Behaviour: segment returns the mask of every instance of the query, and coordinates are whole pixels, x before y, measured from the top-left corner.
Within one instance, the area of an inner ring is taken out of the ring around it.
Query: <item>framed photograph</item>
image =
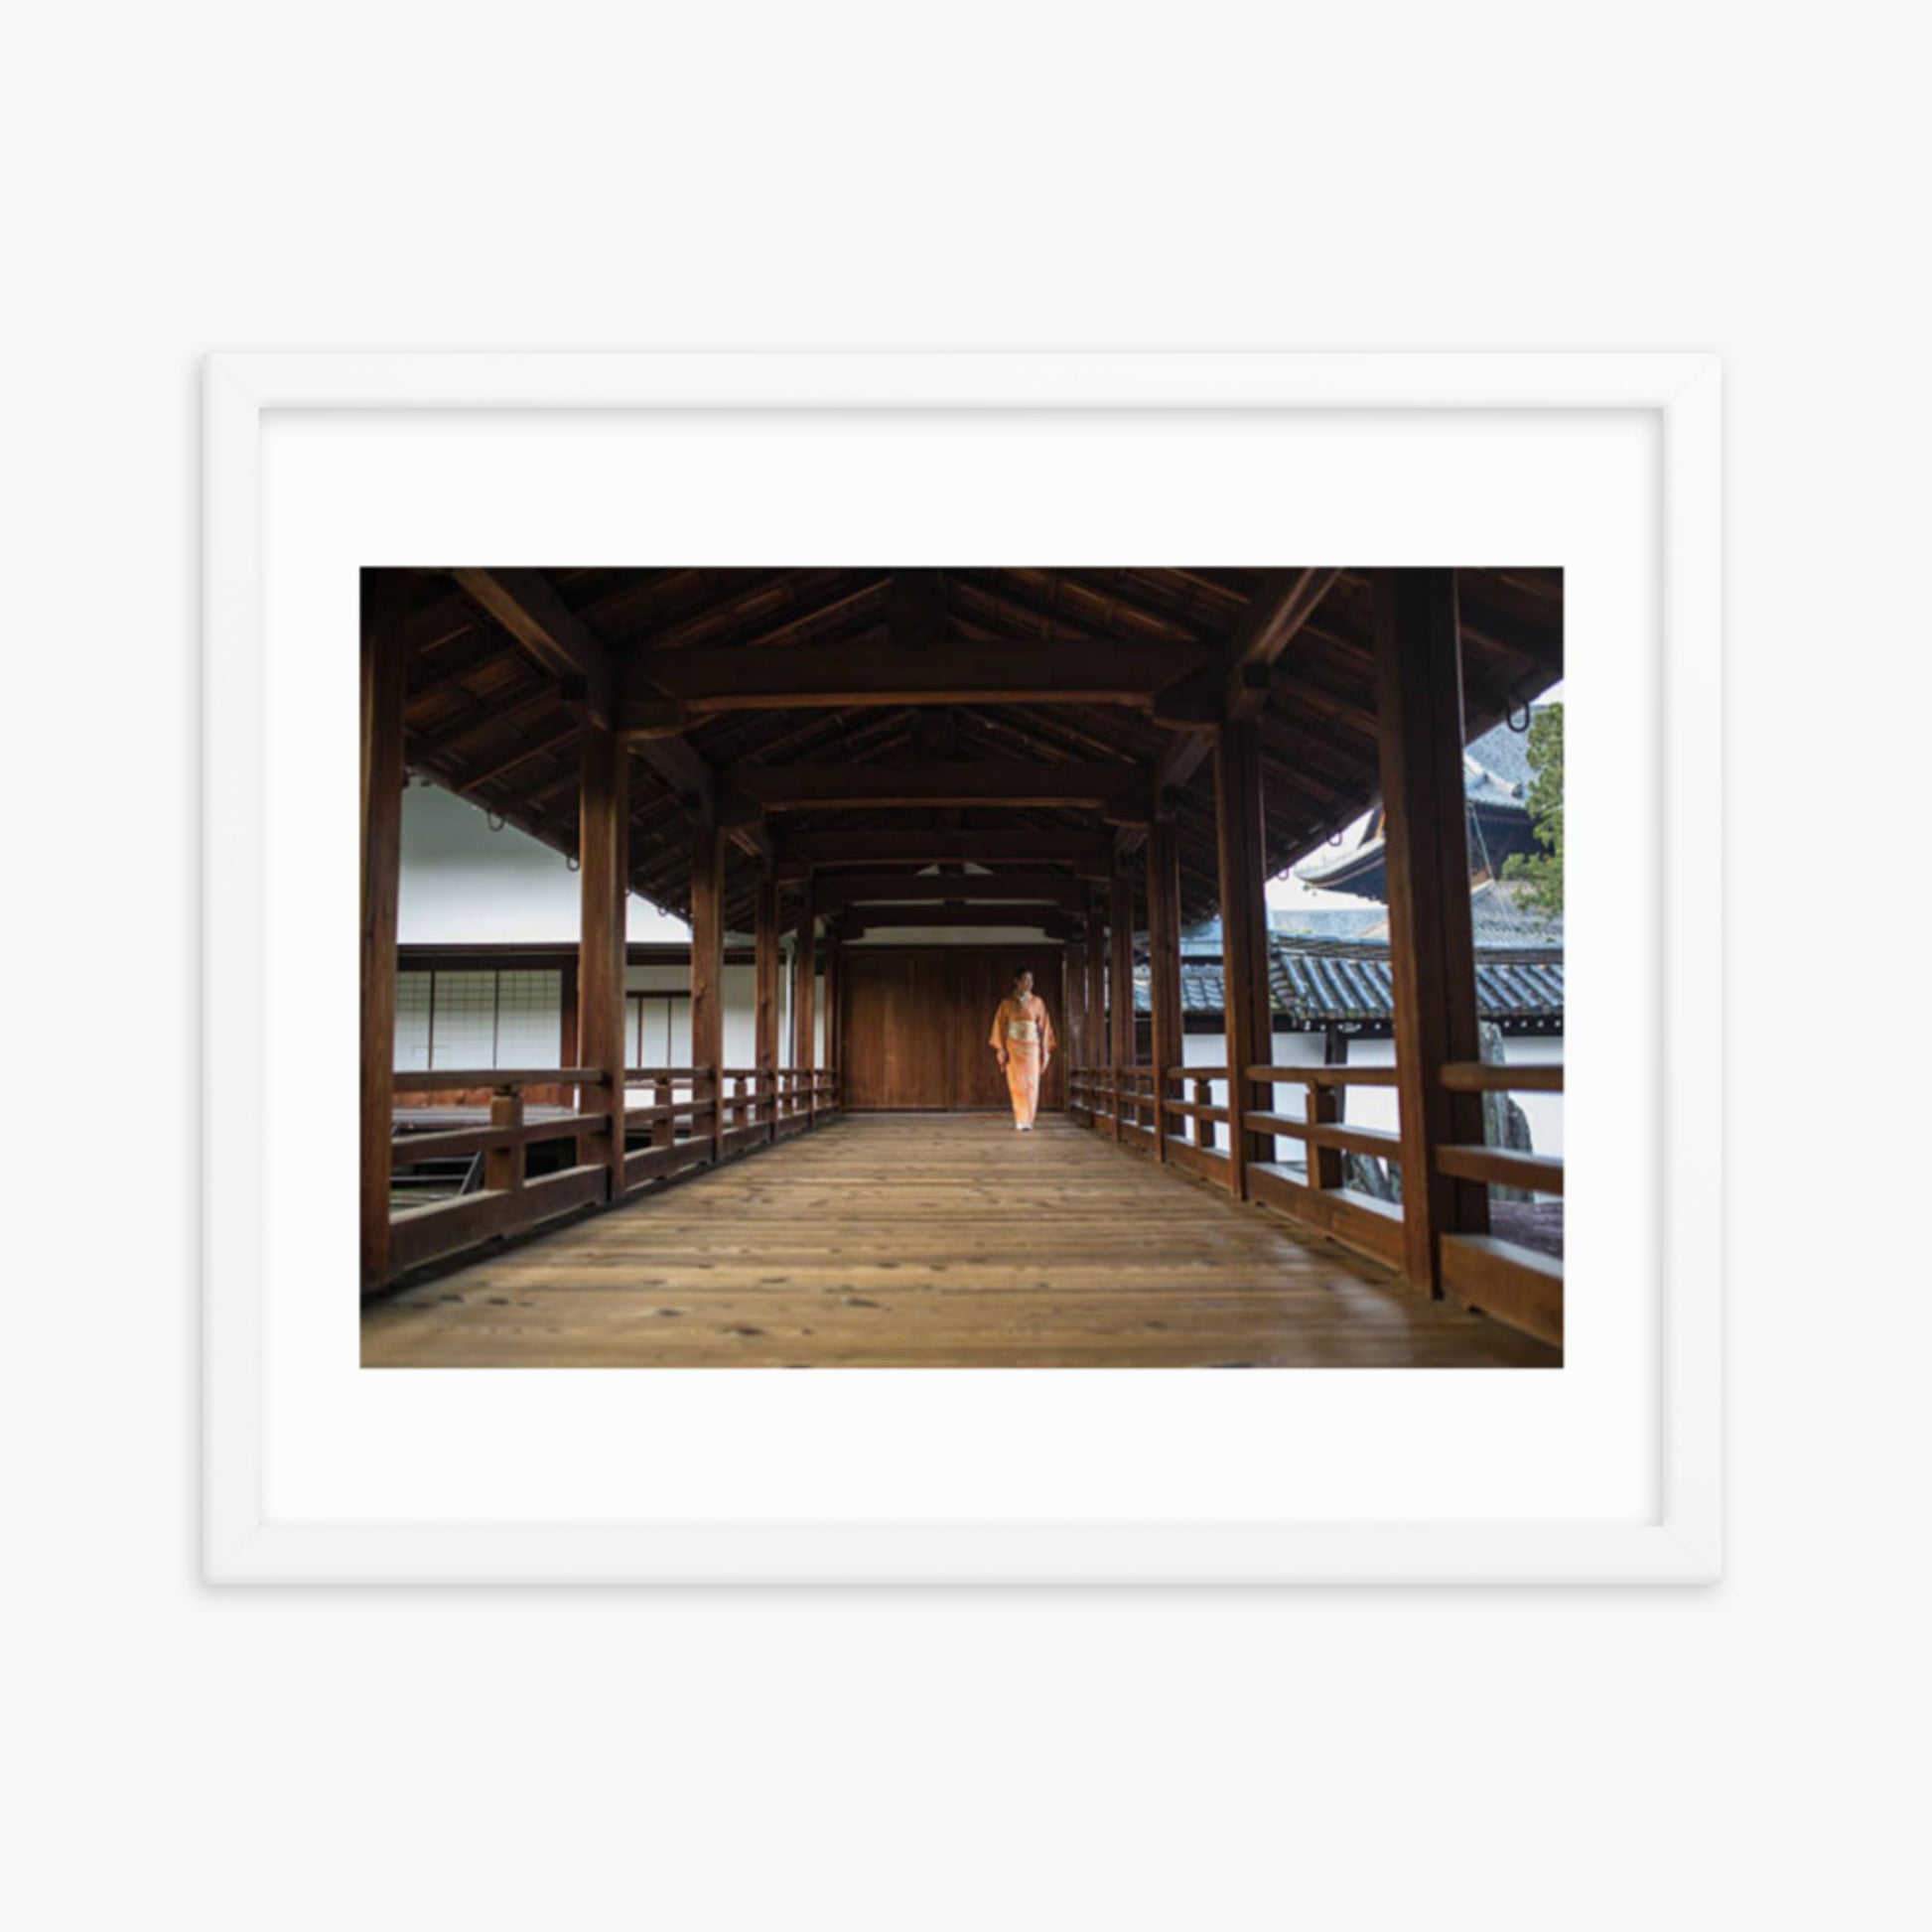
[[[1000,1584],[1706,1583],[1721,1574],[1721,376],[1707,355],[874,354],[213,355],[207,366],[205,1571],[217,1583]]]

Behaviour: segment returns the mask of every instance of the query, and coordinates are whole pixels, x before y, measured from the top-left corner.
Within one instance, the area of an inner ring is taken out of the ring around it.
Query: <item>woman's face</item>
[[[1030,972],[1023,972],[1014,979],[1014,989],[1017,997],[1025,998],[1031,995],[1034,985],[1034,975]]]

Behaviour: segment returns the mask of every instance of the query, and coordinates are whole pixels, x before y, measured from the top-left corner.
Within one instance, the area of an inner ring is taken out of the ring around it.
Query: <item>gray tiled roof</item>
[[[1392,976],[1388,945],[1374,942],[1299,942],[1278,937],[1271,940],[1271,997],[1274,1010],[1299,1025],[1387,1022],[1393,1014]],[[1561,1018],[1564,1002],[1564,965],[1561,945],[1479,949],[1476,968],[1478,1011],[1485,1020],[1522,1021]],[[1221,1015],[1226,1007],[1221,961],[1183,958],[1181,965],[1182,1014]],[[1135,972],[1136,1011],[1151,1011],[1150,969],[1142,963]]]
[[[1497,726],[1470,743],[1465,750],[1465,762],[1472,760],[1508,788],[1516,788],[1515,795],[1525,794],[1533,776],[1528,757],[1529,733],[1512,731],[1505,723]]]

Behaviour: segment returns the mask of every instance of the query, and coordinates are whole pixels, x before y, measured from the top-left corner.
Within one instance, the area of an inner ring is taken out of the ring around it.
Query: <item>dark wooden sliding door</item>
[[[1064,1035],[1065,1019],[1055,1005],[1060,980],[1058,947],[1023,945],[1015,949],[847,947],[842,954],[843,1103],[847,1111],[956,1111],[1007,1107],[1005,1083],[989,1043],[993,1016],[1016,964],[1031,964],[1057,1035]],[[1041,1088],[1041,1108],[1061,1107],[1063,1058],[1056,1052]]]

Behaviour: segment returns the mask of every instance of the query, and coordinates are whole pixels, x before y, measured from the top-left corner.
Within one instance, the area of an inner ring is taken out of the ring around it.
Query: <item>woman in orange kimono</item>
[[[1012,992],[1002,1001],[996,1013],[990,1041],[1005,1072],[1013,1105],[1017,1132],[1032,1131],[1037,1107],[1040,1079],[1050,1061],[1055,1039],[1044,1003],[1033,994],[1034,975],[1024,967],[1014,975]]]

